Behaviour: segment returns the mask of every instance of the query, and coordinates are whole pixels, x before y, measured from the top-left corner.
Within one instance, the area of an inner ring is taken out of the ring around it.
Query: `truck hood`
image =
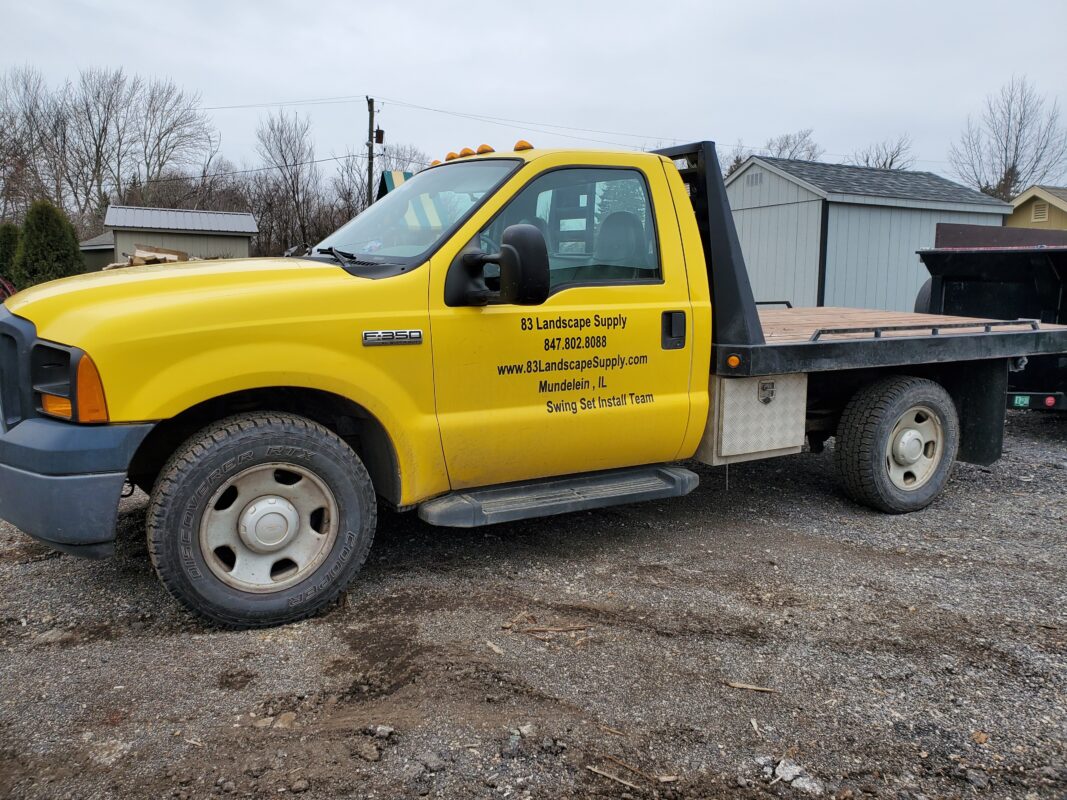
[[[144,323],[148,330],[173,329],[191,324],[199,328],[209,321],[233,324],[243,318],[269,319],[281,315],[306,313],[314,309],[314,298],[337,289],[346,293],[378,283],[349,275],[336,264],[296,258],[260,258],[246,259],[195,261],[125,268],[86,274],[51,282],[18,293],[4,302],[9,311],[36,324],[39,337],[81,347],[84,336],[119,320]]]

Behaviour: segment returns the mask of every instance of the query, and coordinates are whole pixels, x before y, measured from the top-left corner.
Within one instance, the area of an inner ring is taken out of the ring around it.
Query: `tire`
[[[337,599],[362,567],[372,543],[376,524],[376,500],[369,474],[356,454],[344,441],[323,426],[293,414],[264,412],[243,414],[223,419],[192,436],[168,459],[152,490],[147,515],[148,550],[157,573],[170,593],[193,612],[221,626],[231,628],[258,628],[288,623],[313,615]]]
[[[855,501],[887,513],[899,514],[919,510],[930,504],[947,482],[959,444],[959,423],[955,405],[943,387],[932,380],[903,376],[891,376],[878,380],[858,391],[848,403],[838,424],[834,452],[835,469],[843,489]]]
[[[914,305],[914,311],[917,313],[931,313],[932,277],[926,280],[917,293]]]

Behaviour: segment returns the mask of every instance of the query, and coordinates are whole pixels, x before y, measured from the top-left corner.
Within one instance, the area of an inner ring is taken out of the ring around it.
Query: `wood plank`
[[[983,324],[994,320],[954,316],[850,308],[818,307],[813,308],[760,308],[759,313],[766,340],[769,344],[787,342],[807,342],[818,329],[861,328],[908,325],[923,325],[923,329],[883,332],[883,337],[931,336],[931,326],[968,323],[967,327],[943,330],[940,336],[967,335],[984,332]],[[873,333],[822,334],[819,341],[830,341],[846,339],[872,339]],[[994,330],[1005,332],[1031,330],[1029,323],[1021,323],[1017,325],[997,326]],[[1042,324],[1040,329],[1049,330],[1065,327],[1056,325]]]

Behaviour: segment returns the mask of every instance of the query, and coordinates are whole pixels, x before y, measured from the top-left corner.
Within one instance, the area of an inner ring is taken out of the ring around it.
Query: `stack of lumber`
[[[190,260],[187,252],[148,245],[136,244],[133,254],[122,253],[126,260],[107,265],[102,269],[107,270],[132,266],[138,266],[185,261]]]

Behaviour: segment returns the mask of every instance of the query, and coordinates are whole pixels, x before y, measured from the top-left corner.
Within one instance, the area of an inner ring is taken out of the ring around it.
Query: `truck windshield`
[[[491,194],[522,162],[515,159],[489,159],[448,164],[423,171],[400,185],[314,247],[311,255],[329,255],[356,267],[361,262],[368,264],[415,264],[425,259],[438,244],[454,231],[479,204]]]

